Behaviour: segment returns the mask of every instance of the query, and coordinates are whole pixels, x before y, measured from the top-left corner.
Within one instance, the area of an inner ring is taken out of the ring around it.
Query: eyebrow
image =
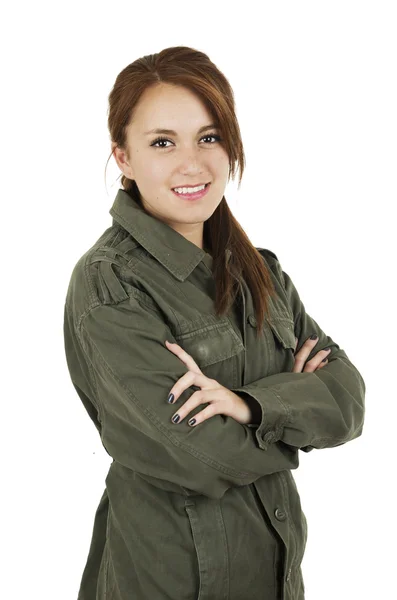
[[[158,129],[153,129],[143,133],[145,134],[143,135],[156,134],[164,134],[177,136],[178,135],[176,131],[168,129],[164,129],[156,128]],[[198,131],[198,133],[200,133],[209,129],[214,129],[212,128],[218,129],[218,128],[215,123],[201,127]]]

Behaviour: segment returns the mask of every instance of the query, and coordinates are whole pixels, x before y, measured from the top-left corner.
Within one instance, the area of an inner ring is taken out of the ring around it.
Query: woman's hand
[[[252,413],[247,403],[239,396],[213,379],[206,377],[202,372],[192,357],[181,347],[177,344],[166,341],[166,347],[177,356],[188,367],[189,371],[180,378],[175,384],[169,392],[175,396],[171,403],[176,403],[181,394],[188,388],[193,385],[202,388],[198,391],[194,392],[191,396],[177,411],[171,419],[173,422],[179,423],[195,408],[204,403],[210,404],[200,412],[195,415],[194,419],[188,421],[189,426],[197,425],[217,414],[227,415],[233,418],[241,424],[247,424],[251,423]],[[179,414],[179,419],[174,421],[175,416]]]
[[[328,363],[328,358],[324,358],[330,354],[330,349],[325,349],[318,352],[311,360],[306,363],[306,360],[313,348],[318,343],[318,337],[313,340],[309,338],[304,343],[299,351],[295,356],[295,363],[292,372],[313,372],[322,368]],[[298,342],[298,338],[294,338],[296,339],[295,349]],[[304,365],[303,371],[301,370]]]

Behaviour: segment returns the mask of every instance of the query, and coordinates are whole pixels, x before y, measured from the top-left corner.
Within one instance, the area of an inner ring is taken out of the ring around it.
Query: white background
[[[113,157],[104,172],[111,146],[106,124],[107,97],[119,72],[133,60],[169,46],[186,45],[205,52],[228,78],[234,90],[247,164],[241,188],[233,181],[224,192],[232,210],[255,245],[273,250],[294,282],[309,314],[346,352],[366,382],[366,421],[362,437],[338,448],[301,453],[300,468],[294,472],[310,531],[302,566],[308,600],[336,600],[391,598],[395,592],[396,550],[396,441],[396,248],[395,239],[397,103],[396,80],[396,3],[383,1],[296,1],[227,3],[202,0],[198,3],[175,2],[14,2],[2,10],[1,67],[3,82],[1,97],[2,165],[2,354],[3,378],[1,439],[3,459],[2,488],[2,596],[8,599],[75,600],[91,538],[94,514],[103,490],[110,459],[72,385],[65,361],[62,333],[64,300],[73,265],[111,223],[109,211],[119,187],[119,171]]]

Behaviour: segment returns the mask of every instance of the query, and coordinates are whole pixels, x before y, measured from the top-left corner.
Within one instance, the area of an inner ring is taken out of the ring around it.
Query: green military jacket
[[[99,433],[106,452],[113,458],[94,520],[92,538],[77,600],[303,600],[304,592],[301,564],[307,540],[307,524],[291,469],[299,467],[299,452],[334,447],[359,437],[363,430],[365,385],[362,376],[343,351],[306,312],[296,288],[273,252],[258,247],[274,281],[278,297],[271,299],[271,319],[257,324],[250,291],[242,280],[238,299],[228,314],[220,318],[214,312],[215,287],[211,256],[161,221],[144,212],[124,190],[120,189],[110,210],[114,222],[75,264],[65,298],[64,337],[67,363],[73,385]],[[242,425],[229,416],[217,415],[192,428],[186,420],[206,407],[201,405],[176,425],[170,418],[198,387],[186,389],[174,406],[166,403],[170,389],[188,370],[184,363],[164,345],[165,340],[178,343],[192,356],[204,374],[260,407],[261,418],[258,424]],[[295,337],[299,338],[296,352],[314,332],[320,337],[309,358],[329,345],[329,364],[314,373],[293,373]],[[255,328],[261,327],[265,335],[257,341]]]

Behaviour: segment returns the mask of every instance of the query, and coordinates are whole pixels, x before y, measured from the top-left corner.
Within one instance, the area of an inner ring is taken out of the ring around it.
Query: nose
[[[197,147],[196,145],[192,146],[188,145],[190,146],[183,147],[178,154],[179,159],[180,163],[182,169],[187,169],[200,170],[200,166],[202,161],[202,148]]]

